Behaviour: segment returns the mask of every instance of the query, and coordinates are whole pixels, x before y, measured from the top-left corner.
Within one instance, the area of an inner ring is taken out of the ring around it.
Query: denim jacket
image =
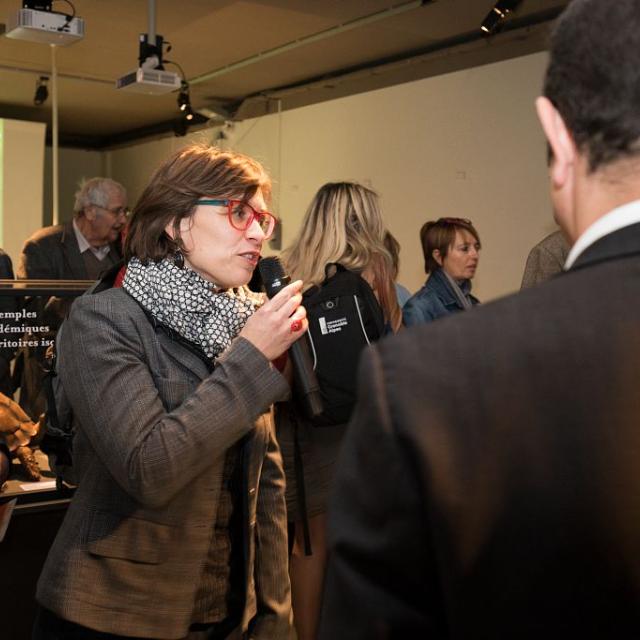
[[[432,273],[423,287],[407,301],[403,308],[403,321],[406,326],[430,322],[441,317],[463,310],[459,302],[451,290],[445,275],[438,269]],[[463,292],[469,299],[474,306],[480,302],[470,293],[472,283],[467,279],[460,286]]]

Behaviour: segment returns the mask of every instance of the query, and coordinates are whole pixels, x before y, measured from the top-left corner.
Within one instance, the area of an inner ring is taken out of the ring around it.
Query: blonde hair
[[[303,280],[305,288],[320,284],[325,278],[325,269],[328,264],[339,263],[346,268],[359,274],[369,282],[377,296],[387,320],[395,331],[401,326],[401,313],[397,300],[393,278],[394,273],[392,256],[385,245],[386,231],[377,193],[357,183],[340,182],[324,184],[315,195],[305,215],[297,238],[283,253],[282,257],[288,271],[292,276]]]

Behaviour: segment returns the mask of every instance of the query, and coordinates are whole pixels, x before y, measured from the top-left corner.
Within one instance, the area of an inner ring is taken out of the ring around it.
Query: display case
[[[0,490],[0,564],[4,585],[0,602],[0,636],[4,640],[22,640],[29,637],[35,611],[35,589],[42,566],[62,521],[74,489],[58,483],[50,469],[47,456],[38,449],[38,437],[30,444],[42,477],[37,481],[31,480],[18,460],[12,455],[9,477]],[[0,391],[10,397],[12,385],[19,385],[13,397],[35,423],[46,406],[44,390],[42,386],[46,353],[53,343],[57,329],[74,298],[83,293],[94,282],[88,281],[0,280]],[[0,444],[4,437],[0,431]]]

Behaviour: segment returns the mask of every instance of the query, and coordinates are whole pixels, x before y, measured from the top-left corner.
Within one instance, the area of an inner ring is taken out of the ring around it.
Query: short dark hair
[[[443,259],[447,254],[449,249],[453,244],[455,240],[456,232],[462,230],[467,231],[480,243],[479,235],[470,220],[459,218],[441,218],[435,221],[429,221],[424,224],[420,231],[420,236],[425,263],[425,272],[429,274],[441,267],[433,257],[433,252],[437,249]]]
[[[143,262],[160,260],[180,250],[187,254],[179,232],[181,220],[192,215],[198,200],[204,196],[250,200],[260,188],[266,200],[270,198],[271,188],[270,179],[261,164],[249,157],[236,152],[223,150],[208,145],[196,144],[181,149],[170,156],[155,172],[134,208],[125,243],[125,259],[138,258]],[[173,222],[175,241],[165,231],[166,225]]]
[[[551,39],[550,59],[544,83],[544,94],[554,105],[561,115],[581,153],[586,153],[591,171],[620,159],[640,153],[640,77],[637,53],[640,49],[640,6],[637,0],[573,0],[555,25]]]

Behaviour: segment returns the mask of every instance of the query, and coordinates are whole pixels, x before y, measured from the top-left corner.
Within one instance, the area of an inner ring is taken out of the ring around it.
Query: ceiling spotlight
[[[184,79],[182,82],[180,91],[178,95],[177,102],[180,111],[182,115],[185,120],[189,121],[193,120],[194,116],[190,101],[190,95],[188,82]]]
[[[501,19],[501,15],[493,8],[489,13],[482,22],[481,29],[484,33],[490,34],[494,32]]]
[[[482,22],[480,29],[487,34],[492,34],[497,30],[501,22],[506,19],[509,13],[513,12],[522,1],[523,0],[498,0],[495,5]]]
[[[190,105],[190,100],[189,87],[187,81],[182,81],[181,88],[177,99],[177,103],[180,111],[185,112]]]
[[[174,122],[173,129],[176,136],[185,136],[190,125],[194,123],[195,115],[191,106],[189,86],[183,75],[183,78],[177,100],[179,111],[179,116]]]
[[[40,76],[38,80],[37,80],[35,93],[33,101],[34,101],[34,105],[39,106],[43,104],[47,100],[48,96],[48,89],[47,87],[48,77],[44,76]]]
[[[189,93],[189,84],[185,79],[180,86],[180,92],[178,95],[178,108],[182,114],[183,119],[191,121],[193,119],[193,110],[191,107],[191,96]]]

